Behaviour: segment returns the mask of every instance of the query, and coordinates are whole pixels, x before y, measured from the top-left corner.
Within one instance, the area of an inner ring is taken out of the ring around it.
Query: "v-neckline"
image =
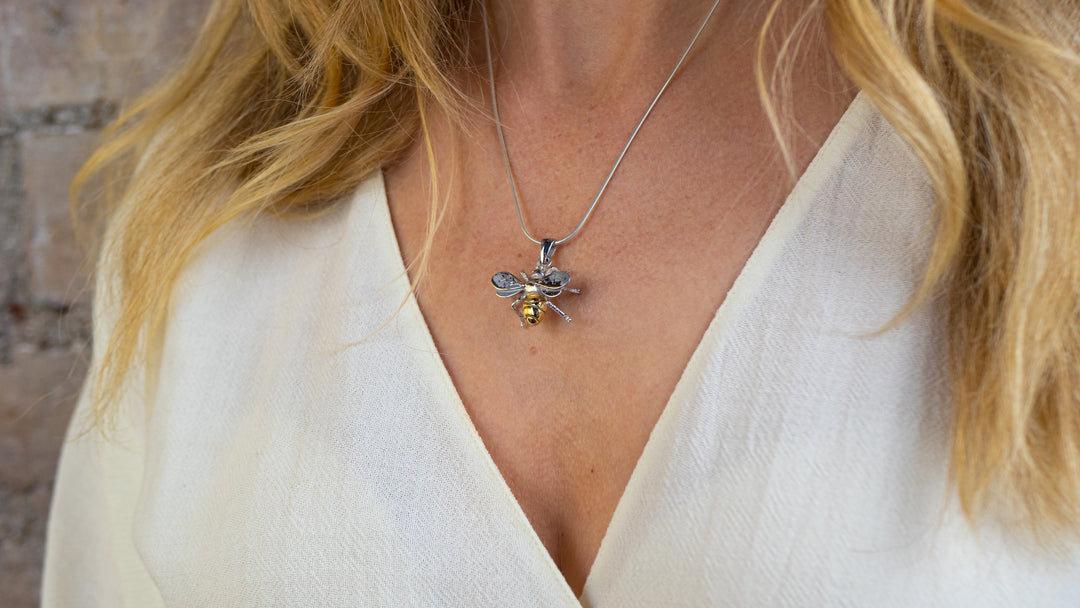
[[[809,209],[813,196],[832,173],[865,124],[872,109],[872,104],[861,90],[851,102],[789,193],[737,276],[700,339],[656,422],[617,502],[579,596],[575,595],[568,582],[532,525],[487,448],[473,421],[438,349],[415,295],[411,290],[401,311],[418,324],[425,348],[433,354],[439,375],[453,401],[452,405],[472,445],[481,454],[481,460],[498,483],[495,492],[507,506],[506,513],[515,529],[524,530],[539,559],[545,562],[557,585],[571,606],[591,607],[598,604],[590,601],[590,585],[605,568],[611,568],[608,548],[632,514],[636,497],[641,495],[648,469],[662,464],[664,457],[658,438],[666,435],[695,379],[700,377],[707,357],[728,334],[723,329],[736,319],[746,303],[768,275],[768,271]],[[378,181],[373,189],[379,198],[376,204],[384,236],[394,247],[397,280],[408,281],[408,275],[391,215],[384,176],[380,170],[371,178]]]

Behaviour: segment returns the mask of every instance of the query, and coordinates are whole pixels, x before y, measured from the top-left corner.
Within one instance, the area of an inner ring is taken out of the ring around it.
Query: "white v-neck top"
[[[948,425],[940,310],[929,304],[886,333],[872,334],[904,307],[921,272],[930,240],[931,192],[924,169],[863,94],[857,97],[778,213],[701,340],[646,446],[608,528],[580,599],[574,596],[501,477],[462,405],[409,289],[378,173],[330,213],[312,221],[262,217],[226,228],[207,241],[178,284],[161,356],[126,393],[122,420],[110,443],[73,433],[63,452],[50,521],[44,588],[44,606],[210,607],[301,606],[625,607],[630,606],[933,606],[952,607],[1080,606],[1080,563],[1074,551],[1041,552],[992,524],[973,532],[960,516],[946,484]],[[99,289],[95,315],[95,363],[111,327],[114,307]]]

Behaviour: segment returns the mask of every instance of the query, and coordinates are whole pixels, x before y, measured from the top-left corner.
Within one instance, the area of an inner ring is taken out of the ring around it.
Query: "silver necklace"
[[[715,1],[673,69],[635,127],[598,192],[579,223],[570,233],[559,239],[535,238],[526,226],[504,136],[496,98],[495,82],[486,1],[481,2],[490,90],[494,119],[505,166],[521,228],[527,238],[541,247],[539,259],[531,275],[521,270],[521,279],[506,271],[497,272],[491,279],[499,297],[517,297],[510,306],[518,314],[522,328],[541,323],[546,308],[550,308],[568,322],[573,320],[550,300],[564,292],[579,294],[580,290],[567,287],[570,279],[570,272],[554,268],[552,258],[556,247],[574,238],[583,228],[606,190],[622,160],[645,121],[673,79],[708,23],[721,0]]]

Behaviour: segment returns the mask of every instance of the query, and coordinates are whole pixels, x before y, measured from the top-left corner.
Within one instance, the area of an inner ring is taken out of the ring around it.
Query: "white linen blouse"
[[[49,525],[43,595],[45,607],[465,606],[610,607],[647,606],[805,607],[809,606],[1080,607],[1080,566],[1073,545],[1050,553],[991,523],[973,531],[961,518],[946,482],[949,419],[940,310],[930,303],[887,332],[873,334],[903,308],[923,267],[931,236],[932,195],[924,168],[866,97],[859,94],[788,197],[708,327],[653,431],[611,521],[581,596],[575,597],[510,492],[466,413],[409,289],[379,173],[326,216],[303,221],[266,217],[235,223],[207,240],[178,283],[159,360],[147,365],[125,393],[120,423],[109,442],[75,432],[89,405],[84,393],[61,460]],[[95,366],[115,316],[107,290],[99,288],[95,305]]]

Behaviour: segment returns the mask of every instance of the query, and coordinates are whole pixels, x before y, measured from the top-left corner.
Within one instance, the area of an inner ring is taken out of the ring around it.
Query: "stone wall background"
[[[90,305],[85,256],[76,243],[69,219],[67,193],[71,178],[89,152],[99,132],[123,101],[163,76],[187,50],[211,0],[0,0],[0,589],[1,603],[8,608],[29,608],[38,604],[45,525],[58,452],[71,408],[85,372],[90,340]]]

